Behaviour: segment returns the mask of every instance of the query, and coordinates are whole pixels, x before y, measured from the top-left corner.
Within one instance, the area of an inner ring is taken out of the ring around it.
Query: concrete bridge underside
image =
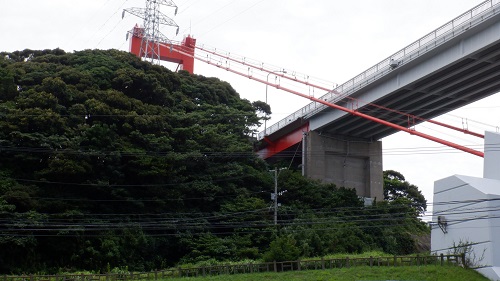
[[[359,99],[355,101],[345,98],[341,98],[334,100],[338,104],[405,127],[410,127],[421,122],[420,120],[409,120],[407,116],[373,107],[368,103],[372,103],[427,119],[433,118],[496,93],[500,91],[500,15],[496,13],[493,16],[470,29],[464,26],[459,35],[415,58],[399,58],[397,62],[404,62],[387,69],[381,77],[359,86],[348,96]],[[267,135],[259,151],[263,158],[273,161],[284,158],[290,161],[293,153],[293,162],[302,167],[304,175],[342,186],[355,188],[360,196],[382,198],[382,146],[379,140],[396,132],[395,129],[331,108],[325,108],[309,116],[305,115],[294,120],[273,133]],[[277,151],[276,143],[281,143]],[[296,138],[286,138],[292,135]]]

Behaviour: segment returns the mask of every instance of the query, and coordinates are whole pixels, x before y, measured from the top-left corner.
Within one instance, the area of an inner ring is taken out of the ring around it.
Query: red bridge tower
[[[194,52],[196,40],[189,36],[185,37],[182,43],[178,44],[174,43],[166,36],[161,33],[160,28],[160,24],[177,28],[176,35],[179,31],[179,26],[170,18],[160,11],[160,6],[167,6],[175,8],[175,14],[177,14],[177,5],[171,0],[146,0],[146,8],[129,8],[123,10],[122,18],[126,12],[144,19],[143,27],[135,26],[132,30],[127,33],[127,40],[131,34],[130,48],[130,52],[142,58],[148,59],[153,63],[157,63],[164,61],[178,63],[181,69],[188,71],[189,73],[193,73],[194,63]]]
[[[194,67],[194,56],[196,41],[197,40],[190,36],[185,37],[181,43],[177,44],[165,42],[156,42],[144,40],[144,28],[139,27],[136,25],[131,32],[130,45],[129,51],[139,57],[153,58],[154,55],[150,52],[147,53],[143,50],[159,49],[158,55],[155,59],[176,63],[180,65],[179,69],[188,71],[189,73],[193,73]],[[144,46],[147,44],[151,46]]]

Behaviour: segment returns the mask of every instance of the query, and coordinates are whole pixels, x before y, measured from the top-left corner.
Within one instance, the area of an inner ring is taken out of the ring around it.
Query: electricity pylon
[[[177,28],[176,35],[179,33],[179,26],[170,18],[160,11],[161,6],[175,7],[175,16],[178,8],[173,1],[167,0],[146,0],[146,8],[132,8],[124,9],[122,13],[122,19],[126,12],[127,12],[144,20],[143,25],[144,26],[141,45],[140,56],[150,60],[154,64],[159,64],[160,60],[160,45],[172,45],[170,39],[160,32],[160,25],[172,26]],[[129,34],[127,32],[127,40]]]

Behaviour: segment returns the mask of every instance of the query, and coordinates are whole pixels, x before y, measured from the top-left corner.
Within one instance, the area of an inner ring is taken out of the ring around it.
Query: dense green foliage
[[[0,273],[41,272],[82,269],[104,271],[124,265],[133,270],[149,270],[173,265],[179,262],[196,262],[209,260],[284,259],[340,252],[352,253],[372,249],[381,249],[390,253],[406,253],[415,251],[415,234],[426,232],[427,228],[417,219],[414,205],[393,201],[379,202],[373,206],[365,207],[352,189],[335,187],[303,178],[297,171],[282,171],[278,179],[280,187],[289,191],[280,196],[280,226],[274,226],[270,198],[274,180],[266,163],[255,155],[250,137],[261,121],[270,114],[270,107],[261,101],[252,103],[241,98],[227,82],[183,72],[174,73],[160,66],[151,65],[125,52],[92,50],[69,53],[58,49],[39,51],[27,50],[0,54],[0,235]]]
[[[400,173],[396,171],[392,170],[387,170],[383,172],[384,178],[384,194],[385,200],[400,202],[404,201],[412,205],[419,214],[423,214],[427,208],[427,202],[420,190],[419,191],[418,187],[406,181],[404,176]]]

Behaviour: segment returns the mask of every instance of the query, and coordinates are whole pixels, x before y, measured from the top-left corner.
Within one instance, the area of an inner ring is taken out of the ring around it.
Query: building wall
[[[474,267],[481,266],[478,271],[493,280],[498,280],[500,267],[500,248],[498,230],[500,226],[500,180],[471,177],[457,175],[435,181],[433,204],[434,208],[431,238],[431,251],[436,254],[445,253],[453,253],[456,246],[464,243],[472,245],[472,252],[468,256]],[[439,216],[446,221],[446,226],[438,224]]]

